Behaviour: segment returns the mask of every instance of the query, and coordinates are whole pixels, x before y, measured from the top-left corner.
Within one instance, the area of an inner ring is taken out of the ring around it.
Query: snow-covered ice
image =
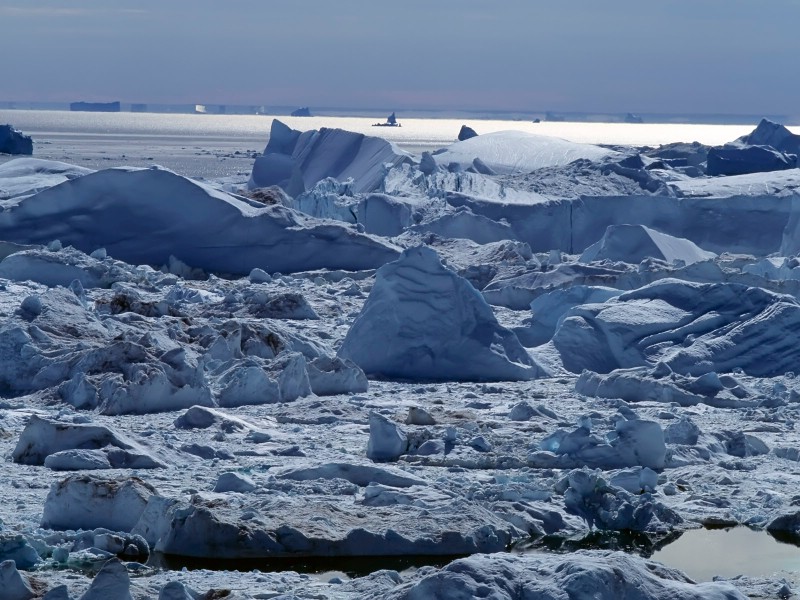
[[[800,585],[800,570],[698,583],[675,569],[647,560],[654,549],[701,525],[738,525],[798,541],[800,359],[795,338],[800,326],[800,179],[796,168],[727,176],[708,175],[712,149],[692,143],[659,148],[603,148],[514,132],[478,135],[421,156],[408,155],[380,138],[330,129],[301,133],[275,121],[265,153],[256,159],[250,179],[199,182],[161,168],[90,169],[27,157],[0,165],[0,447],[6,459],[0,485],[0,599],[291,598],[698,598],[790,597]],[[737,148],[761,147],[785,157],[797,153],[796,135],[764,121]],[[295,559],[315,561],[326,575],[300,574]]]

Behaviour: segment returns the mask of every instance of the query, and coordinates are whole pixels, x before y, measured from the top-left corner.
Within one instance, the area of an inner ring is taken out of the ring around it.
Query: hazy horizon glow
[[[230,0],[226,2],[211,0],[117,0],[111,8],[105,0],[43,0],[32,6],[22,0],[10,0],[0,10],[4,33],[0,38],[0,76],[5,83],[1,100],[59,102],[82,100],[127,102],[330,106],[360,108],[478,109],[527,111],[755,114],[800,115],[797,100],[800,85],[794,77],[796,40],[800,3],[790,0],[755,3],[745,0],[674,0],[668,3],[574,1],[567,3],[504,0],[494,3],[472,0],[407,1],[393,5],[372,0]]]

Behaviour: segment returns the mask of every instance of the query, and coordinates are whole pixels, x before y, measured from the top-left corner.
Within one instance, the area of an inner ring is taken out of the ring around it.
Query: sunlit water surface
[[[95,169],[122,166],[146,167],[158,164],[190,177],[210,179],[228,178],[237,181],[247,181],[255,156],[262,152],[267,142],[273,118],[278,118],[293,128],[301,130],[317,129],[323,127],[338,128],[382,137],[415,154],[444,147],[454,142],[462,125],[467,124],[481,134],[505,130],[520,130],[585,143],[639,146],[654,146],[677,141],[698,142],[714,145],[734,140],[752,130],[753,126],[727,125],[591,123],[464,119],[400,118],[401,127],[374,127],[375,117],[298,117],[259,115],[173,114],[120,112],[112,113],[25,110],[0,110],[0,123],[9,123],[33,137],[35,157],[66,162]],[[0,155],[0,164],[12,159],[6,155]]]
[[[278,118],[293,128],[306,130],[324,127],[340,128],[383,137],[404,146],[423,147],[427,146],[438,147],[453,142],[462,124],[468,124],[480,134],[512,129],[562,138],[582,143],[633,145],[658,145],[678,141],[695,141],[713,145],[725,143],[751,131],[755,125],[664,124],[652,123],[637,124],[617,123],[533,122],[529,121],[399,118],[402,127],[372,127],[375,118],[345,117],[290,117],[286,116],[134,113],[101,113],[58,111],[0,110],[0,122],[8,122],[33,136],[84,135],[118,137],[195,137],[229,139],[236,138],[266,141],[272,119]]]
[[[674,542],[654,552],[651,559],[683,571],[690,577],[699,581],[711,581],[714,576],[733,577],[744,575],[755,577],[769,577],[782,571],[800,571],[800,548],[794,543],[783,543],[767,532],[752,530],[746,527],[735,527],[726,529],[697,529],[686,532]]]

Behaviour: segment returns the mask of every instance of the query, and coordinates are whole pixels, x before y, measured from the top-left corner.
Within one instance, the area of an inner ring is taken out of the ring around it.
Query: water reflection
[[[654,535],[631,531],[595,531],[581,538],[567,538],[555,536],[546,536],[527,542],[515,545],[512,551],[517,553],[538,552],[570,553],[579,550],[601,549],[605,550],[622,551],[648,558],[660,549],[674,542],[681,536],[683,532],[671,532],[660,535]]]
[[[546,552],[567,553],[585,549],[598,549],[623,551],[651,559],[680,570],[696,581],[711,581],[716,576],[729,578],[744,575],[756,577],[768,577],[780,571],[800,571],[800,538],[786,533],[761,531],[742,526],[722,528],[702,528],[655,537],[637,532],[594,532],[582,538],[563,538],[548,536],[523,544],[515,545],[514,552]]]

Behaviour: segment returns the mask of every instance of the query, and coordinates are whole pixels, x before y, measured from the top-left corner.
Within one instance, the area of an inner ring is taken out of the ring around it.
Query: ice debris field
[[[379,138],[332,129],[300,132],[274,120],[265,152],[255,159],[249,181],[199,182],[159,167],[93,170],[27,156],[0,165],[0,501],[0,600],[355,598],[424,599],[697,599],[790,598],[800,590],[800,548],[795,570],[701,581],[649,558],[657,549],[702,526],[746,527],[788,542],[800,537],[800,382],[800,172],[797,168],[798,135],[765,120],[750,135],[717,148],[682,142],[656,148],[605,148],[513,131],[478,135],[417,157]]]

